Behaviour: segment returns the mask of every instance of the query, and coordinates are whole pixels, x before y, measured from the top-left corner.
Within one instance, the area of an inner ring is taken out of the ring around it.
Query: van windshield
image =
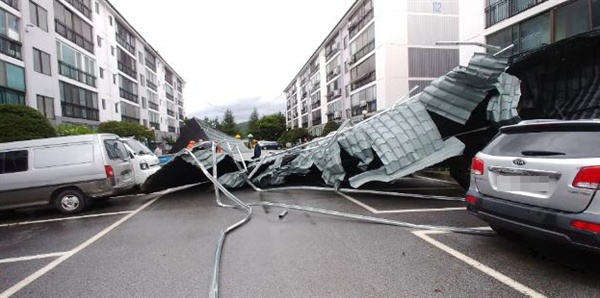
[[[134,139],[124,139],[123,141],[137,154],[141,155],[150,154],[153,152],[145,146],[145,145],[138,141]]]

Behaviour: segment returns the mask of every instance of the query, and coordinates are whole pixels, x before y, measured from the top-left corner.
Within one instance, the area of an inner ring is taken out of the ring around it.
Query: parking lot
[[[222,260],[220,287],[221,297],[447,297],[518,297],[522,296],[549,297],[600,297],[600,255],[530,240],[426,231],[374,224],[291,210],[285,218],[279,219],[280,208],[254,207],[254,214],[249,223],[235,231],[226,239]],[[0,213],[0,297],[177,297],[204,297],[208,295],[218,231],[243,218],[242,211],[216,207],[213,191],[206,184],[153,194],[122,197],[100,202],[83,214],[64,216],[49,208],[25,209]],[[272,201],[317,207],[428,225],[488,228],[485,223],[468,214],[462,202],[438,201],[399,197],[357,194],[341,195],[330,192],[298,190],[281,192],[256,193],[249,188],[232,192],[246,202]],[[449,184],[425,180],[404,179],[390,186],[396,190],[443,195],[455,195],[461,192]]]

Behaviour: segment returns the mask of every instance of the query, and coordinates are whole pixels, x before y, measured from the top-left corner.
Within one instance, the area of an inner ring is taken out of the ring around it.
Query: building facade
[[[522,56],[543,46],[583,33],[600,29],[600,0],[486,0],[485,17],[485,30],[477,37],[478,41],[503,47],[513,44],[513,49],[505,53],[515,58]]]
[[[179,132],[179,121],[185,117],[183,91],[185,82],[158,53],[125,19],[108,0],[0,0],[0,104],[8,103],[26,105],[36,108],[54,124],[65,123],[76,123],[97,127],[101,122],[112,120],[134,122],[154,130],[159,141],[169,135],[173,137]]]
[[[388,107],[405,95],[414,87],[418,86],[416,94],[436,78],[447,73],[461,62],[462,54],[457,46],[437,46],[436,41],[456,41],[468,39],[483,29],[483,3],[476,5],[462,1],[408,1],[358,0],[350,8],[285,89],[287,107],[286,116],[288,129],[306,127],[312,135],[319,135],[326,122],[365,117]],[[477,20],[470,23],[462,21],[461,14]]]

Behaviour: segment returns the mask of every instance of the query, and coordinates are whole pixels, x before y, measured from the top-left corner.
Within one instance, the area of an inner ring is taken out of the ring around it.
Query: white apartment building
[[[47,116],[53,124],[66,122],[98,126],[100,122],[112,120],[135,122],[154,130],[159,141],[168,135],[175,136],[179,131],[179,121],[185,117],[183,91],[185,82],[158,53],[125,19],[107,0],[0,0],[0,104],[11,103],[31,106]]]
[[[457,41],[466,40],[480,33],[484,25],[484,1],[433,1],[429,0],[413,1],[357,0],[328,35],[285,89],[287,105],[286,118],[288,128],[306,127],[313,135],[319,135],[326,121],[338,121],[350,118],[360,118],[386,108],[408,93],[411,88],[418,86],[416,94],[436,78],[445,74],[461,62],[466,63],[475,49],[468,48],[463,54],[457,46],[437,46],[436,41]]]

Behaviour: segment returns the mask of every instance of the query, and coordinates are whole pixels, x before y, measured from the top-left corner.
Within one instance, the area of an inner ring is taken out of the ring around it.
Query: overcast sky
[[[186,114],[201,117],[222,116],[226,108],[231,108],[238,123],[247,120],[253,107],[257,107],[260,116],[285,110],[284,89],[355,0],[109,0],[161,55],[187,83],[184,92]]]

